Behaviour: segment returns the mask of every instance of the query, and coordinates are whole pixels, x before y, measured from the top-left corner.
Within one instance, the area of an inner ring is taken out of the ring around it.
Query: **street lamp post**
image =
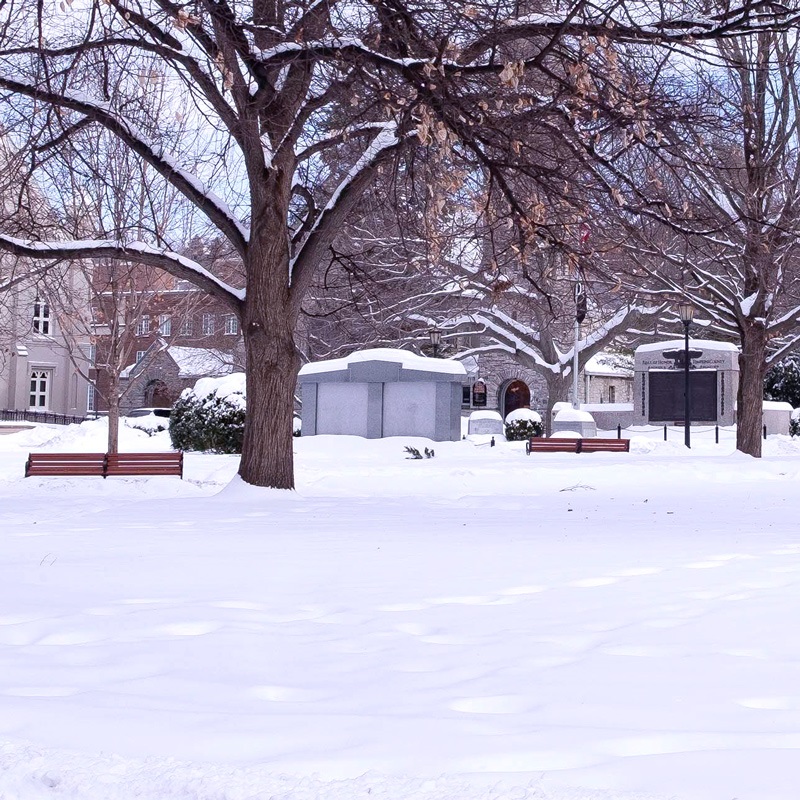
[[[433,358],[438,358],[438,354],[439,346],[441,342],[441,331],[435,326],[428,330],[430,339],[430,343],[432,347]]]
[[[693,319],[694,309],[692,304],[688,302],[680,303],[679,310],[680,319],[684,326],[685,332],[684,367],[684,422],[685,434],[684,438],[686,447],[691,449],[690,430],[690,414],[691,410],[690,401],[690,364],[689,341],[689,329]]]
[[[576,313],[574,327],[573,375],[573,393],[572,403],[573,409],[580,410],[579,393],[579,357],[580,325],[584,321],[587,309],[587,305],[585,289],[580,280],[575,283],[574,291],[576,306]],[[588,404],[589,399],[587,394],[586,401]]]

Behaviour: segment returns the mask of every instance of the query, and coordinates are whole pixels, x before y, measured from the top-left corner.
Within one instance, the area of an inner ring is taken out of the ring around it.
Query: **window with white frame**
[[[33,330],[38,333],[47,335],[50,334],[51,322],[51,316],[48,302],[37,296],[34,301],[33,318]]]
[[[179,331],[179,335],[188,337],[193,335],[193,322],[192,317],[188,316],[183,318]]]
[[[146,350],[140,350],[136,352],[136,362],[137,364],[141,362],[144,358],[147,352]]]
[[[238,318],[233,314],[228,314],[224,316],[224,335],[237,335],[239,331]]]
[[[214,335],[215,331],[215,324],[214,315],[210,313],[204,313],[202,316],[202,332],[204,336]]]
[[[94,366],[96,362],[97,354],[97,349],[95,344],[91,344],[88,346],[87,357],[90,366]]]
[[[34,410],[45,410],[49,408],[49,403],[52,371],[45,369],[33,369],[30,374],[30,382],[29,407]]]
[[[163,314],[159,316],[159,333],[163,336],[170,336],[172,329],[172,323],[170,315]]]
[[[139,320],[137,325],[136,332],[136,336],[144,336],[149,334],[151,329],[151,321],[149,315],[143,315]]]
[[[87,387],[87,412],[96,412],[96,390],[94,385],[90,383]]]

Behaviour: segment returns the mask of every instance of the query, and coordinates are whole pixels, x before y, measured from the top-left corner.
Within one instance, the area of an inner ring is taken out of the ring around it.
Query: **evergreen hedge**
[[[173,447],[179,450],[199,451],[216,453],[241,454],[245,415],[244,401],[241,393],[235,393],[225,398],[219,397],[213,392],[201,398],[189,391],[185,391],[173,407],[169,422],[169,432]]]

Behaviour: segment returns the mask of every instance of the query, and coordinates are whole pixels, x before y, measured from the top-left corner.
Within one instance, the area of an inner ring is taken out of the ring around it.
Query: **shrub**
[[[544,427],[541,418],[539,414],[529,409],[518,409],[506,415],[505,426],[505,436],[508,441],[519,441],[526,440],[532,437],[539,437],[543,435]]]
[[[789,433],[791,437],[800,436],[800,418],[793,416],[790,420]]]
[[[244,400],[241,393],[234,393],[220,398],[214,391],[200,398],[189,390],[183,393],[173,408],[169,423],[169,432],[173,447],[180,450],[192,450],[230,454],[241,453],[245,415]]]
[[[789,402],[795,408],[800,406],[800,364],[797,356],[790,356],[772,367],[765,376],[764,393],[764,399],[768,400]]]
[[[542,423],[534,420],[529,420],[522,419],[516,420],[506,424],[505,429],[505,436],[508,441],[519,441],[526,440],[532,437],[541,437],[544,429]]]

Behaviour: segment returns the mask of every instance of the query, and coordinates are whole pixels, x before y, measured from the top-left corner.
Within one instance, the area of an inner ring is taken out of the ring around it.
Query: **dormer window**
[[[34,302],[33,317],[33,331],[45,335],[49,335],[50,331],[51,319],[49,304],[37,296]]]

